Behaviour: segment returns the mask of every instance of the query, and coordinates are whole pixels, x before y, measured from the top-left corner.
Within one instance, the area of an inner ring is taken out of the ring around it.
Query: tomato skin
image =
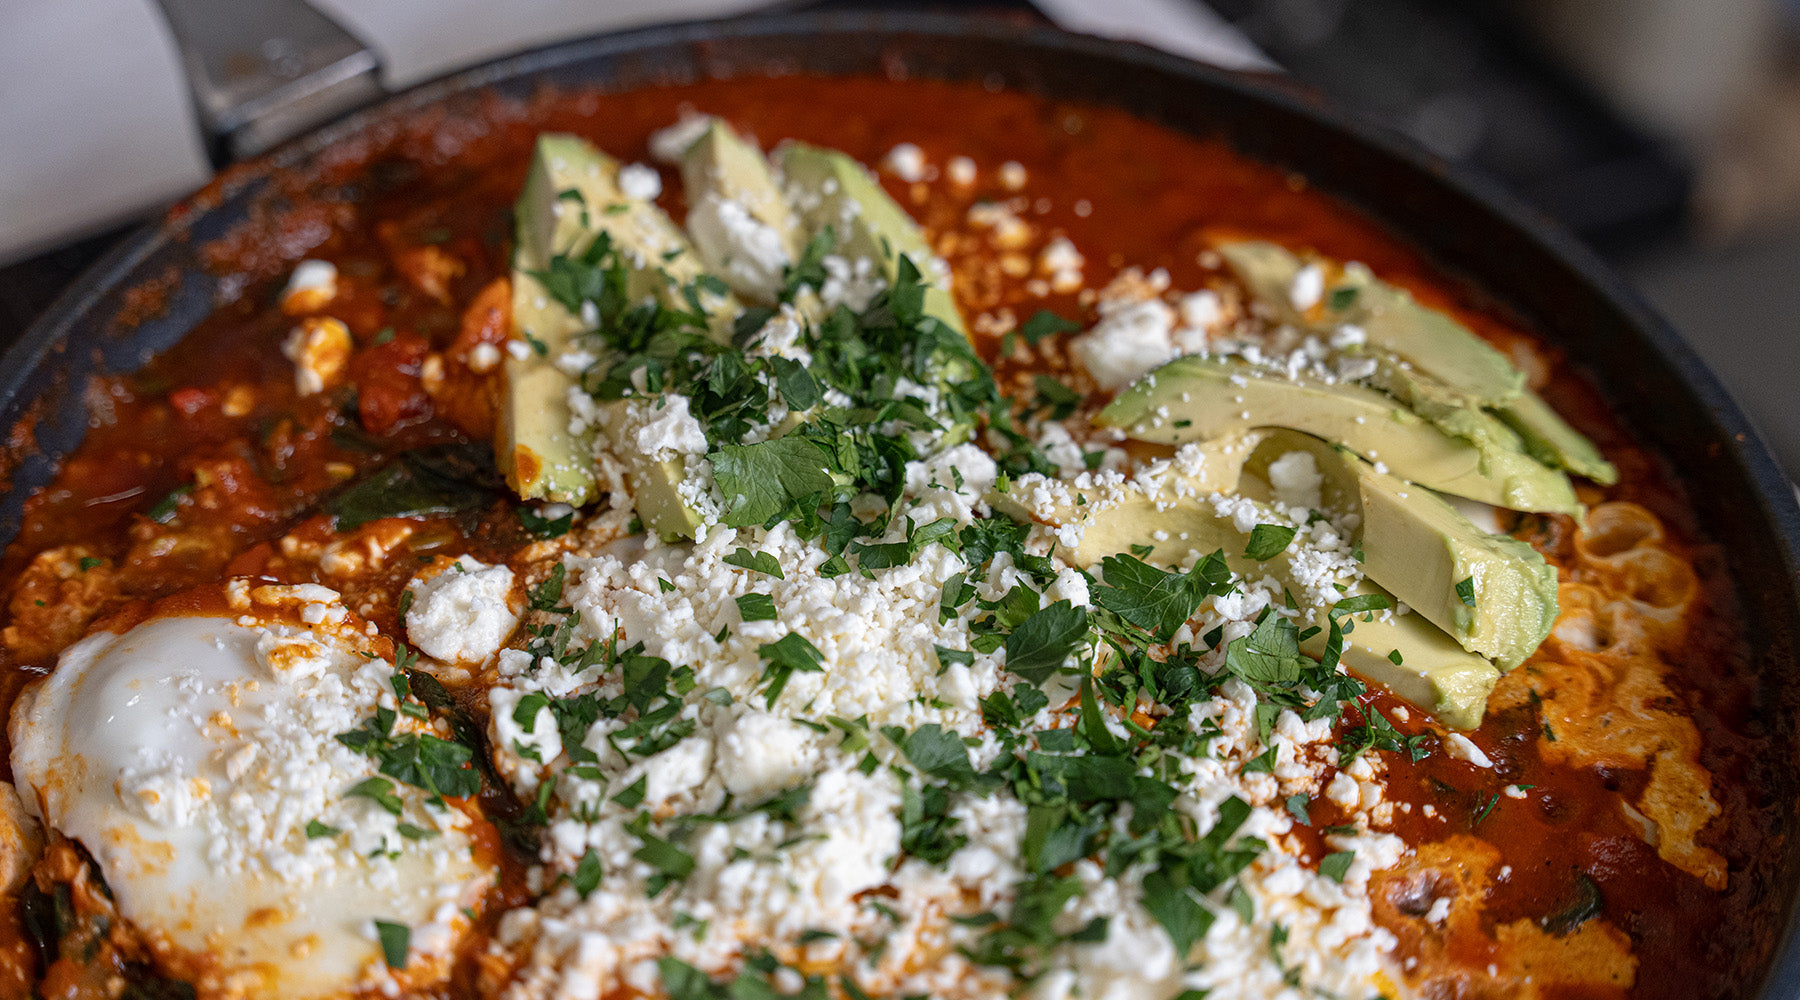
[[[381,435],[430,419],[435,410],[420,379],[421,366],[429,348],[429,341],[414,333],[397,333],[389,342],[372,345],[357,352],[351,363],[351,381],[358,386],[358,413],[364,428],[372,434]]]

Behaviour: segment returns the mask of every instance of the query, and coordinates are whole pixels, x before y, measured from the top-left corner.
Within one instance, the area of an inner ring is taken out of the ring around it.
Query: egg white
[[[381,708],[396,709],[391,663],[370,653],[332,591],[316,587],[257,587],[262,604],[252,604],[241,585],[233,591],[241,613],[153,617],[121,634],[98,632],[66,650],[53,674],[20,696],[12,718],[13,768],[22,795],[49,825],[85,846],[99,865],[122,915],[162,947],[202,959],[214,991],[305,1000],[342,995],[390,977],[374,920],[409,926],[412,949],[404,976],[414,982],[441,973],[467,920],[461,909],[477,901],[494,874],[474,857],[468,816],[398,784],[403,813],[394,816],[376,800],[345,793],[377,772],[377,762],[335,740]],[[300,614],[277,614],[267,606],[298,598]],[[402,715],[395,731],[426,725]]]

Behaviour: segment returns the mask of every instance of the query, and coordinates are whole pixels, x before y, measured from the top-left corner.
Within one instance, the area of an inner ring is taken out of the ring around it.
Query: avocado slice
[[[1602,485],[1611,486],[1619,480],[1617,471],[1592,442],[1569,425],[1539,396],[1528,390],[1522,396],[1498,411],[1499,417],[1519,434],[1526,452],[1545,464],[1566,469]]]
[[[1154,497],[1134,483],[1118,491],[1083,493],[1068,485],[1068,499],[1027,505],[1019,500],[1023,483],[1008,494],[990,494],[988,499],[995,509],[1020,520],[1079,528],[1079,541],[1065,553],[1072,563],[1085,568],[1137,546],[1149,546],[1148,561],[1173,566],[1193,552],[1221,551],[1235,574],[1257,578],[1268,576],[1294,590],[1294,568],[1287,552],[1260,563],[1244,556],[1249,536],[1198,498],[1206,495],[1214,482],[1236,481],[1234,471],[1263,437],[1253,434],[1210,455],[1226,461],[1226,468],[1208,466],[1194,478],[1173,479]],[[1452,728],[1469,729],[1480,725],[1488,698],[1501,672],[1489,660],[1462,647],[1416,611],[1398,615],[1358,617],[1346,636],[1340,662],[1359,675],[1382,685]],[[1367,580],[1345,583],[1344,597],[1386,593]],[[1327,638],[1322,631],[1302,643],[1302,650],[1315,657],[1321,655]]]
[[[934,355],[935,381],[947,392],[976,375],[980,367],[950,285],[936,281],[931,264],[936,258],[920,227],[884,190],[877,179],[857,161],[843,152],[790,141],[777,151],[791,202],[799,213],[808,240],[829,229],[835,234],[835,253],[852,259],[865,258],[874,261],[891,288],[900,270],[899,258],[904,255],[916,267],[924,284],[921,309],[961,339],[968,349],[956,351],[940,346]],[[965,439],[974,429],[968,420],[947,426],[943,439],[945,447]]]
[[[799,225],[761,150],[716,118],[683,155],[681,170],[689,205],[686,228],[707,267],[744,298],[772,306],[782,291],[785,269],[801,256],[803,241]]]
[[[602,169],[599,151],[572,135],[540,135],[515,212],[515,245],[513,262],[511,319],[514,337],[533,346],[529,353],[506,357],[496,432],[496,458],[509,484],[522,498],[552,500],[579,505],[593,500],[595,488],[591,435],[572,433],[567,393],[574,381],[553,363],[585,327],[581,320],[553,301],[532,273],[546,270],[553,255],[568,253],[591,237],[586,218],[589,203],[599,205],[600,191],[590,200],[582,186],[592,172]]]
[[[1384,394],[1355,384],[1324,382],[1304,375],[1291,378],[1236,360],[1189,355],[1166,363],[1120,393],[1095,419],[1099,425],[1120,428],[1137,440],[1166,444],[1225,437],[1258,427],[1287,427],[1339,444],[1370,460],[1382,462],[1398,477],[1439,491],[1521,511],[1579,514],[1581,507],[1565,475],[1521,453],[1495,449],[1486,452],[1439,429]]]
[[[507,357],[496,450],[504,475],[521,497],[582,504],[595,497],[594,429],[572,432],[567,398],[576,381],[555,362],[589,325],[549,295],[540,276],[557,256],[586,252],[604,233],[626,264],[628,296],[634,301],[654,297],[673,309],[691,310],[685,291],[705,275],[696,253],[678,227],[651,201],[631,197],[620,187],[620,163],[580,137],[555,133],[540,135],[525,185],[515,209],[516,239],[513,270],[513,328],[518,338],[533,346],[523,357]],[[646,526],[666,536],[691,537],[699,519],[678,496],[677,487],[685,470],[682,461],[653,461],[630,448],[617,448]],[[697,296],[707,316],[708,334],[721,342],[730,337],[732,319],[742,310],[733,295],[700,290]],[[629,423],[621,403],[611,403],[605,423],[616,427]]]
[[[900,256],[908,258],[919,271],[924,285],[922,311],[966,340],[969,333],[949,284],[936,281],[931,264],[937,258],[920,227],[863,165],[841,151],[790,141],[778,151],[783,174],[789,186],[790,200],[800,214],[803,230],[808,240],[829,228],[835,235],[835,252],[845,257],[872,259],[890,286],[898,277]],[[973,375],[973,366],[963,358],[946,358],[940,379],[948,385]]]
[[[1267,433],[1250,457],[1245,471],[1262,476],[1270,462],[1293,451],[1308,451],[1338,497],[1350,496],[1360,520],[1359,536],[1365,574],[1454,639],[1463,648],[1493,660],[1502,671],[1513,669],[1531,655],[1549,634],[1558,613],[1556,572],[1532,546],[1511,537],[1482,531],[1435,493],[1379,472],[1362,459],[1309,436],[1287,431]]]
[[[1442,390],[1425,392],[1426,402],[1415,401],[1403,392],[1408,386],[1385,377],[1382,386],[1454,435],[1464,434],[1447,420],[1470,426],[1479,434],[1492,430],[1457,416],[1447,407],[1489,408],[1522,439],[1517,445],[1543,464],[1573,472],[1606,486],[1617,482],[1617,472],[1588,439],[1576,431],[1526,386],[1524,377],[1503,354],[1446,314],[1419,305],[1406,291],[1379,280],[1363,264],[1345,264],[1337,287],[1348,301],[1341,309],[1323,305],[1325,322],[1315,322],[1293,308],[1288,289],[1304,264],[1300,257],[1275,244],[1256,240],[1219,243],[1216,249],[1258,302],[1286,323],[1315,328],[1352,323],[1364,330],[1370,348],[1405,360],[1423,376],[1412,381],[1435,385]],[[1390,376],[1394,366],[1384,365],[1384,376]]]
[[[1334,289],[1344,289],[1342,308],[1332,308],[1329,294],[1325,306],[1332,325],[1355,324],[1365,332],[1368,345],[1399,356],[1454,391],[1483,405],[1498,406],[1516,399],[1524,389],[1525,377],[1500,351],[1442,313],[1419,306],[1406,291],[1376,279],[1366,267],[1354,263],[1344,267]],[[1217,251],[1256,299],[1283,320],[1302,326],[1315,325],[1293,307],[1289,289],[1306,263],[1286,248],[1262,240],[1219,243]]]
[[[1530,388],[1506,406],[1487,410],[1393,356],[1376,353],[1377,373],[1373,383],[1449,434],[1469,441],[1485,452],[1499,450],[1525,453],[1548,467],[1564,469],[1606,486],[1617,482],[1617,472],[1591,441],[1574,429]]]
[[[834,229],[836,252],[846,257],[872,259],[891,285],[895,279],[901,254],[909,258],[929,283],[933,275],[929,263],[935,256],[916,222],[886,193],[876,178],[856,160],[839,151],[793,142],[780,148],[781,166],[809,238],[829,227]],[[933,283],[925,289],[923,311],[966,338],[968,333],[950,288]]]
[[[1497,417],[1480,407],[1471,399],[1446,386],[1392,355],[1380,352],[1373,357],[1377,365],[1374,385],[1447,434],[1468,442],[1487,455],[1498,452],[1527,453],[1520,435]]]

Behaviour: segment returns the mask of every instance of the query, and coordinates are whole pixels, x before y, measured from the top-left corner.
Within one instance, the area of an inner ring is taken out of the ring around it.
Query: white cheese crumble
[[[1452,757],[1466,761],[1478,767],[1487,768],[1493,767],[1493,762],[1483,750],[1465,735],[1455,732],[1449,732],[1444,735],[1443,741],[1446,752]]]
[[[349,329],[342,321],[331,317],[308,317],[292,330],[282,345],[283,354],[295,364],[295,386],[298,394],[304,396],[317,394],[342,382],[354,346]]]
[[[711,115],[692,113],[683,115],[677,122],[652,133],[648,143],[652,158],[659,162],[672,166],[679,166],[687,151],[711,126],[717,119]]]
[[[1072,339],[1069,345],[1070,353],[1104,390],[1116,391],[1176,355],[1172,337],[1175,324],[1175,313],[1159,299],[1151,298],[1137,301],[1103,300],[1099,303],[1100,320],[1088,332]]]
[[[927,166],[923,151],[915,144],[907,142],[895,145],[882,160],[882,166],[900,179],[909,183],[916,183],[924,180]]]
[[[1317,263],[1304,265],[1294,276],[1289,289],[1289,302],[1296,311],[1304,312],[1316,305],[1322,300],[1324,292],[1324,272]]]
[[[444,662],[471,665],[491,660],[520,623],[513,595],[514,572],[505,565],[489,566],[466,555],[454,560],[445,560],[413,578],[407,589],[413,596],[405,617],[408,639],[427,655]]]
[[[741,202],[707,192],[697,197],[686,218],[687,231],[703,257],[717,267],[721,279],[735,291],[760,301],[775,301],[782,290],[786,269],[792,262],[780,233],[772,226],[758,218]]]
[[[1321,497],[1322,477],[1313,454],[1305,451],[1296,451],[1285,454],[1270,464],[1267,471],[1278,501],[1291,507],[1303,510],[1316,510],[1322,507]]]
[[[338,270],[332,263],[320,260],[306,259],[296,265],[281,296],[282,309],[291,314],[317,311],[326,307],[336,297],[338,290]]]

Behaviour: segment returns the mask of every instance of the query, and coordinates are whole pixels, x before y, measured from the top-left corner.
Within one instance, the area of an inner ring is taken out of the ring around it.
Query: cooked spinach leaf
[[[495,468],[491,450],[483,444],[442,444],[404,452],[324,502],[323,510],[334,517],[336,530],[349,531],[381,518],[472,512],[484,508],[501,496],[505,488]]]

